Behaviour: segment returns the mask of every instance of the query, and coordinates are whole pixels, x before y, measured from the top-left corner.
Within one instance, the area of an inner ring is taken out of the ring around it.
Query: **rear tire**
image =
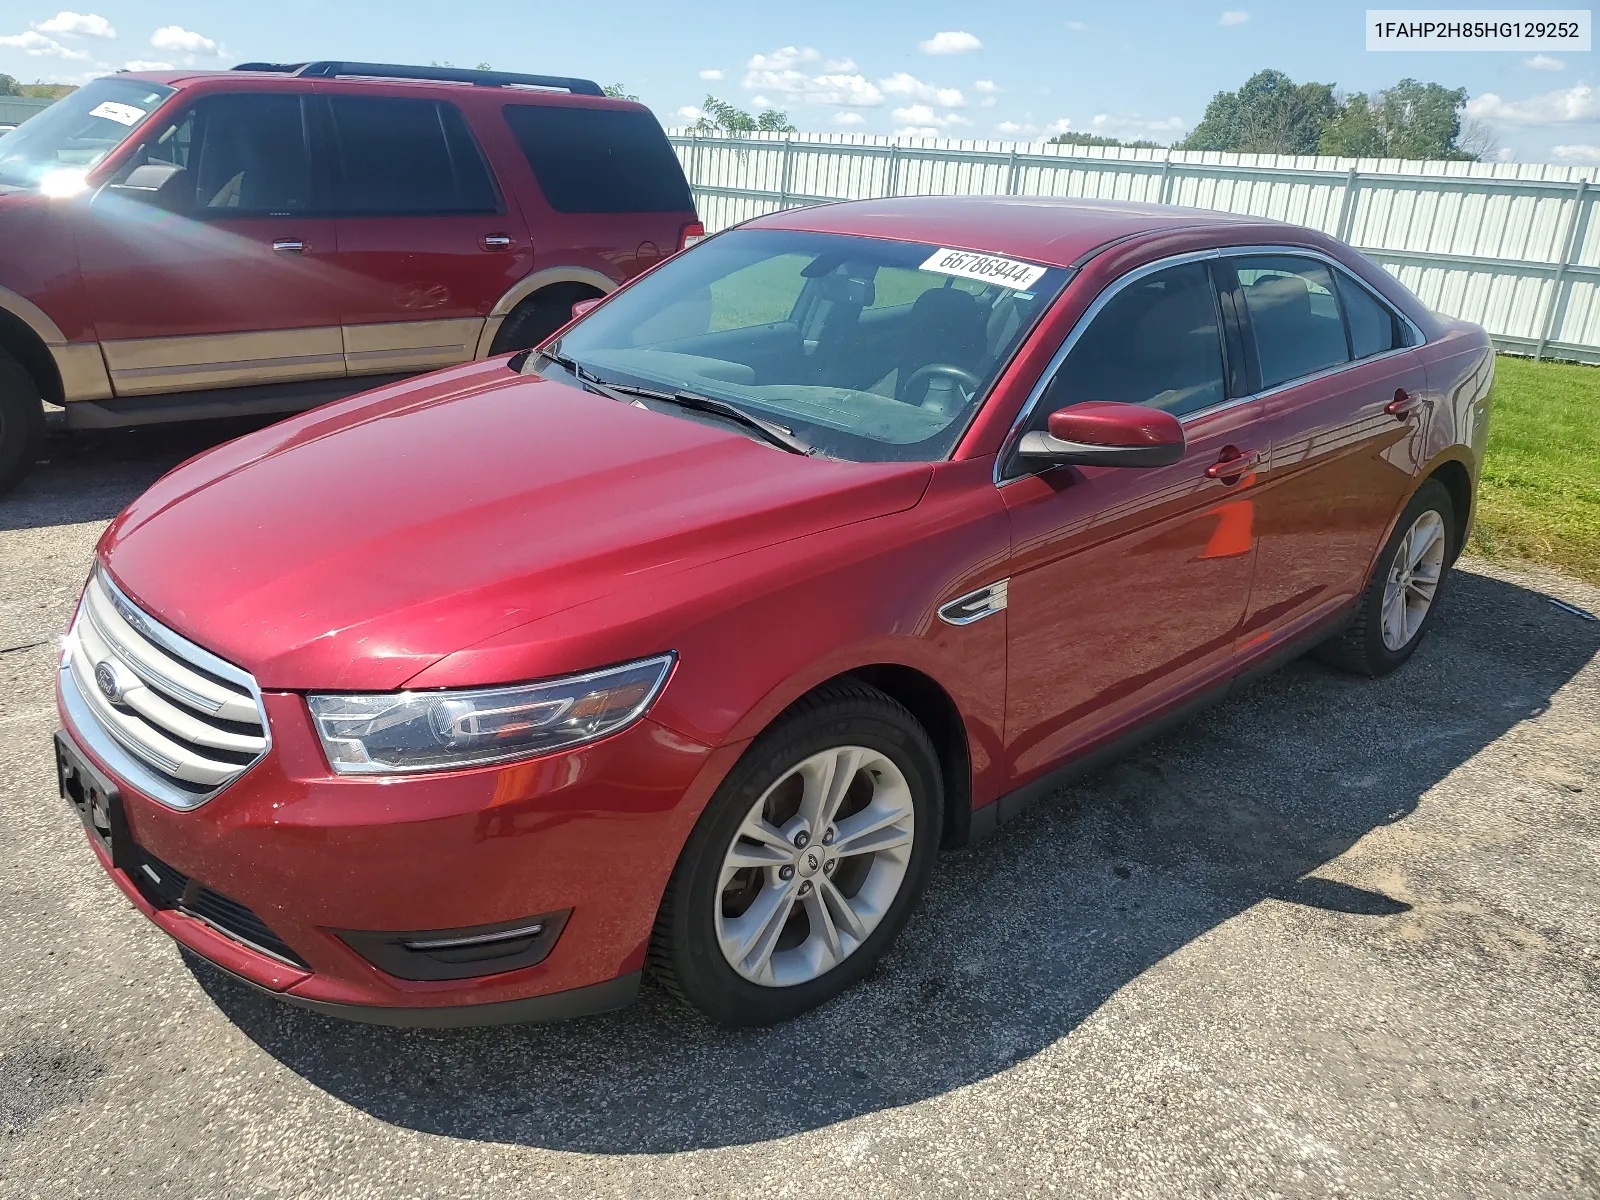
[[[672,995],[729,1027],[766,1025],[794,1017],[831,999],[868,974],[902,929],[925,887],[940,840],[944,796],[937,756],[925,730],[903,706],[878,690],[852,680],[827,685],[797,702],[745,752],[707,805],[681,854],[658,912],[648,960],[651,971]]]
[[[1407,505],[1380,555],[1351,625],[1344,632],[1318,647],[1314,654],[1323,661],[1351,672],[1376,677],[1393,671],[1410,658],[1431,624],[1450,568],[1460,547],[1458,521],[1448,489],[1435,478],[1425,481]]]
[[[10,490],[35,464],[45,433],[45,422],[41,394],[31,375],[10,355],[0,350],[0,496]]]
[[[598,298],[602,293],[584,284],[569,283],[552,285],[520,303],[504,321],[492,342],[490,356],[523,350],[538,345],[571,319],[571,305],[586,299]]]

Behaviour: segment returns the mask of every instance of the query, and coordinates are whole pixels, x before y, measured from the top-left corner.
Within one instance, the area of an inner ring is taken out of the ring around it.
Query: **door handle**
[[[480,239],[480,246],[486,251],[498,251],[509,250],[513,245],[511,236],[501,234],[487,234]]]
[[[1255,450],[1236,451],[1229,458],[1225,449],[1223,457],[1206,469],[1205,476],[1210,479],[1223,480],[1239,477],[1254,469],[1258,465],[1260,458],[1259,452]]]
[[[307,244],[298,239],[280,238],[272,241],[272,248],[274,252],[282,254],[304,254],[309,248]]]
[[[1413,393],[1409,393],[1403,388],[1397,388],[1392,399],[1385,407],[1385,412],[1403,421],[1421,404],[1420,397]]]

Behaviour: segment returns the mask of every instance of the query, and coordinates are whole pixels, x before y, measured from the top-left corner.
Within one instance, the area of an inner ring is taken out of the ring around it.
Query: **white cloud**
[[[141,60],[132,60],[123,64],[123,69],[130,71],[167,71],[175,69],[173,64],[163,61]]]
[[[902,72],[878,81],[883,93],[895,96],[901,96],[926,104],[933,104],[942,107],[959,107],[965,105],[965,99],[961,91],[955,88],[942,88],[928,84],[906,73]]]
[[[150,43],[155,49],[194,55],[217,56],[221,51],[219,45],[215,40],[177,25],[169,25],[157,29],[151,36]]]
[[[675,115],[684,120],[691,123],[698,121],[704,114],[702,110],[697,107],[691,105],[687,105],[677,109]]]
[[[996,92],[999,90],[994,81],[986,79],[976,80],[973,86],[975,91],[986,94]]]
[[[1219,25],[1225,27],[1242,25],[1250,19],[1250,14],[1244,10],[1229,10],[1222,13],[1219,18]]]
[[[983,43],[974,35],[965,31],[942,31],[935,34],[933,38],[918,43],[923,53],[931,55],[945,55],[969,53],[981,50]]]
[[[32,28],[43,33],[111,39],[117,37],[116,32],[107,19],[97,14],[84,14],[63,10],[47,20],[33,25]]]
[[[848,58],[821,62],[822,73],[813,75],[800,68],[802,64],[820,62],[821,56],[814,48],[787,46],[766,55],[757,54],[749,60],[742,85],[746,90],[781,94],[787,103],[808,103],[839,106],[870,107],[882,104],[885,100],[882,91],[853,69],[855,64]],[[754,102],[760,106],[771,102],[758,97]]]
[[[921,127],[930,126],[943,127],[973,124],[970,119],[958,113],[937,114],[931,106],[922,103],[892,110],[893,120]]]
[[[704,69],[699,71],[699,78],[708,81],[720,81],[724,79],[724,71],[720,69]]]
[[[752,98],[752,103],[754,107],[763,109],[771,107],[771,100],[765,96],[761,95],[757,95]]]
[[[0,47],[16,48],[33,57],[57,57],[67,60],[87,60],[90,56],[85,52],[68,47],[38,32],[31,30],[18,35],[0,36]]]
[[[935,127],[927,127],[910,126],[893,130],[895,137],[937,137],[941,131]]]
[[[995,125],[998,132],[1007,134],[1032,133],[1037,131],[1037,127],[1031,124],[1021,124],[1008,120]]]
[[[1085,32],[1090,28],[1087,23],[1079,20],[1069,20],[1065,22],[1066,29],[1076,32]]]
[[[1464,109],[1469,117],[1489,122],[1510,125],[1545,125],[1600,120],[1600,97],[1589,84],[1578,84],[1571,88],[1553,91],[1521,101],[1506,101],[1494,93],[1484,93],[1468,101]]]
[[[781,71],[791,69],[802,63],[815,62],[821,57],[814,48],[789,46],[775,51],[770,55],[755,54],[746,65],[751,70],[762,70]]]
[[[1545,71],[1559,71],[1564,70],[1565,64],[1563,60],[1542,54],[1538,54],[1524,61],[1523,65],[1528,68]]]
[[[1072,123],[1070,119],[1066,118],[1061,118],[1046,124],[1044,132],[1051,135],[1056,135],[1068,132],[1072,127]]]
[[[835,113],[831,119],[831,124],[842,126],[857,126],[863,124],[866,119],[858,112],[845,110]]]
[[[1186,122],[1178,116],[1161,119],[1147,119],[1137,114],[1125,115],[1114,115],[1102,113],[1094,116],[1089,124],[1097,135],[1124,138],[1148,138],[1174,135],[1186,129]]]
[[[1600,146],[1585,144],[1566,144],[1553,146],[1552,151],[1554,157],[1565,162],[1600,163]]]

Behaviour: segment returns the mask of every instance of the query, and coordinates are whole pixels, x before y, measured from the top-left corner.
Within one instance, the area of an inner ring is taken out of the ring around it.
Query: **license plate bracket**
[[[57,731],[54,737],[58,782],[62,797],[75,809],[91,836],[111,857],[113,865],[127,870],[131,865],[124,860],[132,853],[133,844],[127,828],[121,797],[117,786],[82,755],[63,731]]]

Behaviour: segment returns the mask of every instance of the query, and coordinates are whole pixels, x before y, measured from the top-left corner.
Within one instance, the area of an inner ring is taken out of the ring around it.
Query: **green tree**
[[[793,132],[797,131],[785,112],[769,109],[755,116],[729,103],[708,94],[702,106],[702,114],[691,128],[696,133]]]
[[[604,86],[603,91],[606,96],[623,100],[635,102],[640,101],[638,96],[627,92],[624,85],[620,83],[615,83]]]
[[[0,74],[0,96],[18,96],[22,94],[17,80],[12,76],[5,74]]]
[[[1356,94],[1346,98],[1338,115],[1326,125],[1318,145],[1319,153],[1352,157],[1388,157],[1408,159],[1477,159],[1494,148],[1492,135],[1480,127],[1464,127],[1459,113],[1467,98],[1467,90],[1407,78],[1373,95]]]
[[[1183,149],[1212,150],[1285,154],[1316,154],[1323,127],[1338,111],[1331,84],[1309,83],[1297,85],[1285,74],[1274,70],[1263,70],[1250,77],[1237,92],[1219,92],[1213,97],[1196,129],[1179,145]]]
[[[1134,148],[1161,148],[1157,142],[1145,140],[1122,141],[1116,138],[1069,131],[1048,139],[1048,144],[1095,146],[1114,146]]]

